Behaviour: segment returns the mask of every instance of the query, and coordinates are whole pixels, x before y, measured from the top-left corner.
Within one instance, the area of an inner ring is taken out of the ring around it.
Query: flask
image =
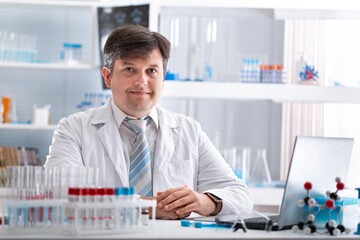
[[[267,160],[266,152],[267,152],[265,148],[262,148],[257,150],[257,156],[254,163],[251,167],[249,183],[250,186],[257,187],[261,187],[268,186],[270,185],[272,181],[271,177]]]

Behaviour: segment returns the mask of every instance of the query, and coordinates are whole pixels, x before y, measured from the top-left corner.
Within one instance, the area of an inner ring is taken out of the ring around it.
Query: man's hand
[[[156,218],[159,219],[165,219],[176,220],[181,218],[173,211],[167,211],[163,209],[157,207],[156,210]]]
[[[159,219],[169,219],[174,220],[179,219],[179,216],[173,211],[167,211],[164,209],[158,208],[157,206],[156,211],[156,218]],[[141,196],[142,199],[146,199],[151,200],[156,199],[156,197],[151,197]],[[152,211],[149,211],[151,218]]]
[[[157,209],[165,210],[167,212],[171,211],[175,213],[180,217],[178,218],[183,218],[189,216],[191,212],[195,212],[201,215],[206,216],[210,215],[215,209],[215,204],[209,197],[204,194],[196,192],[190,189],[186,186],[181,186],[183,187],[169,189],[165,191],[160,193],[155,197],[157,200]]]

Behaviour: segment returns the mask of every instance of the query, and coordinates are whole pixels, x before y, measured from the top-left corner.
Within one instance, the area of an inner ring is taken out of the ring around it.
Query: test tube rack
[[[0,228],[0,233],[11,234],[36,233],[58,233],[60,234],[63,221],[63,204],[67,201],[61,199],[45,200],[23,200],[8,199],[0,201],[0,217],[1,221]]]
[[[134,199],[115,199],[114,201],[105,203],[105,202],[84,203],[74,202],[68,202],[64,204],[64,214],[65,220],[63,233],[67,235],[84,235],[109,234],[139,231],[150,231],[154,229],[155,223],[155,218],[149,219],[149,212],[143,210],[151,209],[152,216],[156,216],[156,200]]]
[[[156,216],[156,200],[134,199],[115,199],[111,202],[70,202],[66,199],[57,200],[53,199],[37,200],[17,200],[7,199],[0,201],[0,234],[14,235],[25,234],[44,234],[85,235],[108,234],[113,234],[126,232],[145,231],[153,230],[155,225],[155,218],[149,219],[149,211],[143,211],[150,209],[152,216]]]

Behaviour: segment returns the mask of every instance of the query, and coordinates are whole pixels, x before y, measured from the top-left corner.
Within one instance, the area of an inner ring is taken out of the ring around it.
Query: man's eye
[[[156,74],[157,72],[157,70],[155,69],[150,69],[147,71],[151,74]]]
[[[130,67],[126,67],[124,70],[127,72],[133,72],[134,70],[134,69]]]

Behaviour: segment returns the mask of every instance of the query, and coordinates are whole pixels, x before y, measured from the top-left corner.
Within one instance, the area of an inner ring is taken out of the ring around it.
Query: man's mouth
[[[150,94],[150,92],[141,90],[130,90],[130,94],[131,93],[135,95],[145,95]]]

